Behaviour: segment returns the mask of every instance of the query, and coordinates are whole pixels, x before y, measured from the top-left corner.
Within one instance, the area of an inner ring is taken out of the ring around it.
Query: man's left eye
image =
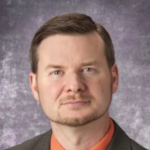
[[[86,68],[84,69],[88,72],[92,72],[93,70],[93,68]]]
[[[62,73],[60,70],[57,70],[53,72],[54,75],[58,75]]]

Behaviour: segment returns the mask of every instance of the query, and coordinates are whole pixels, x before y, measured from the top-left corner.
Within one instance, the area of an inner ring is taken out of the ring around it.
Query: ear
[[[37,83],[37,75],[31,72],[29,75],[29,77],[31,89],[35,99],[38,101],[39,101],[39,97]]]
[[[116,64],[114,64],[111,69],[112,79],[112,93],[115,93],[117,91],[118,87],[119,79],[118,68]]]

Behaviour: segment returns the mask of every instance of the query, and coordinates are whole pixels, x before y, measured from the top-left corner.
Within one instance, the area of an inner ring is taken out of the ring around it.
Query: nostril
[[[78,89],[78,91],[83,91],[80,89]]]

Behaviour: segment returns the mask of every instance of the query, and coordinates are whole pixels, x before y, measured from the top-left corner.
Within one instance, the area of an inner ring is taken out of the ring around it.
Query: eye
[[[58,75],[62,73],[62,71],[58,70],[54,71],[51,73],[54,75]]]
[[[91,68],[85,68],[85,71],[90,72],[91,72],[95,69]]]

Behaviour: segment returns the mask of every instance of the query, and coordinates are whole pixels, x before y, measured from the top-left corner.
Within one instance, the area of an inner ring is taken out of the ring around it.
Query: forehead
[[[62,42],[62,39],[68,39],[66,38],[70,39],[74,39],[72,38],[77,39],[81,39],[85,41],[86,40],[87,42],[87,40],[92,42],[93,40],[96,41],[97,41],[102,44],[103,42],[103,41],[99,34],[95,31],[92,32],[84,34],[77,34],[79,33],[73,34],[66,34],[62,33],[51,35],[42,40],[39,46],[40,47],[46,44],[46,43],[51,41],[52,42],[60,42],[60,39]]]
[[[104,43],[100,36],[99,36],[97,32],[91,32],[91,33],[80,35],[82,34],[75,34],[71,35],[65,34],[58,34],[50,36],[43,40],[39,46],[38,51],[38,53],[39,61],[43,59],[47,60],[54,62],[64,63],[68,61],[71,62],[76,61],[76,63],[85,60],[92,58],[97,59],[99,59],[98,56],[104,56]]]

